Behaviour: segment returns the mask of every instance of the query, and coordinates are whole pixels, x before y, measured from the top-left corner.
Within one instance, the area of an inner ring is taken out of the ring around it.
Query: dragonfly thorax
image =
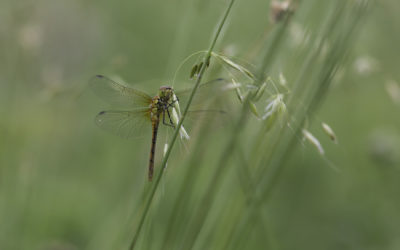
[[[168,86],[161,86],[159,90],[158,96],[160,97],[161,101],[168,102],[171,98],[174,92],[172,87]]]
[[[168,86],[161,86],[159,90],[158,97],[159,97],[158,100],[160,108],[164,108],[165,109],[169,107],[170,107],[173,102],[174,91],[172,87]]]
[[[158,95],[153,97],[150,106],[152,117],[157,116],[163,113],[169,109],[174,103],[174,93],[172,87],[167,86],[163,86],[159,88],[159,93]]]

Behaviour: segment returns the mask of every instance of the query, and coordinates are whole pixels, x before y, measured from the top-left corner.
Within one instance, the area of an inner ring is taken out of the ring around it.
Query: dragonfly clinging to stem
[[[174,128],[177,126],[181,115],[178,98],[173,88],[169,86],[160,86],[158,94],[152,97],[146,93],[131,87],[124,86],[102,75],[96,75],[89,82],[91,88],[97,95],[110,103],[129,110],[114,110],[102,111],[96,116],[95,121],[98,126],[122,137],[130,138],[142,132],[143,127],[149,126],[149,122],[151,123],[152,133],[152,137],[148,170],[148,178],[151,182],[154,172],[154,164],[157,136],[160,122],[167,126]],[[183,125],[179,132],[183,138],[190,139]],[[202,84],[205,85],[215,81],[215,80]],[[223,80],[219,78],[217,81]],[[181,91],[181,93],[189,91]]]

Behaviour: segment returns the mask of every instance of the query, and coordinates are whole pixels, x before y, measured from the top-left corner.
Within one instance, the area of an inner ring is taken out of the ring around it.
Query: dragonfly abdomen
[[[155,116],[152,117],[152,139],[151,146],[149,163],[148,176],[149,181],[151,181],[153,177],[154,169],[154,162],[156,146],[157,137],[159,122],[160,113],[156,113]]]

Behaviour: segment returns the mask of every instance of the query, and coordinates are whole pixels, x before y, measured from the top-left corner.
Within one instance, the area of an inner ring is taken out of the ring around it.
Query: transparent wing
[[[100,112],[95,118],[95,121],[98,126],[103,129],[114,134],[124,138],[140,137],[145,130],[151,129],[151,124],[149,114],[149,110],[144,108],[131,111],[112,111],[114,110]]]
[[[201,104],[206,104],[210,100],[217,97],[226,90],[223,88],[228,85],[228,81],[220,78],[218,79],[213,80],[200,84],[198,89],[194,97],[193,101],[193,105],[197,107],[202,106]],[[192,88],[188,88],[176,91],[175,92],[175,93],[179,100],[179,105],[180,105],[182,109],[186,104],[189,98]]]
[[[102,75],[95,75],[89,82],[90,87],[96,95],[113,105],[121,107],[129,108],[144,107],[148,106],[151,102],[152,98],[146,93],[133,88],[128,87],[121,84],[117,83],[110,79]]]
[[[214,128],[218,128],[223,126],[224,124],[226,125],[229,121],[230,117],[227,111],[216,109],[207,109],[205,110],[189,110],[187,116],[186,120],[184,122],[184,126],[189,127],[187,128],[192,129],[195,127],[199,127],[203,126],[207,124]]]

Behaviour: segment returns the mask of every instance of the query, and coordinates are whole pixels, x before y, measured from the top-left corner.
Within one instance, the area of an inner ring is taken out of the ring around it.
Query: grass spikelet
[[[334,132],[332,128],[327,124],[323,122],[322,121],[321,125],[324,131],[335,144],[337,144],[338,143],[336,134]]]
[[[233,79],[232,80],[232,84],[235,89],[235,92],[237,97],[241,104],[242,102],[243,104],[243,99],[244,99],[243,95],[240,89],[240,85]]]
[[[400,105],[400,87],[398,83],[397,82],[393,80],[390,80],[385,83],[385,87],[386,91],[391,99],[395,104]]]
[[[198,71],[198,66],[196,63],[192,68],[190,75],[190,79],[192,79],[197,75]]]
[[[279,82],[283,87],[287,88],[287,81],[285,77],[282,72],[280,72],[279,77]]]
[[[259,88],[258,88],[254,97],[253,100],[256,101],[256,102],[260,100],[264,93],[266,89],[267,85],[266,81],[265,83],[264,81]]]
[[[270,21],[273,23],[277,23],[282,20],[289,10],[290,5],[290,1],[287,0],[285,1],[272,0],[270,6]]]
[[[303,129],[302,132],[305,139],[306,140],[312,144],[318,151],[320,155],[324,155],[325,153],[325,152],[321,144],[317,138],[307,130],[305,129]]]
[[[252,72],[241,65],[237,63],[236,63],[227,57],[223,55],[216,53],[212,52],[214,53],[212,54],[215,58],[219,59],[227,65],[232,68],[242,73],[249,78],[253,80],[255,80],[255,77],[253,73]]]

